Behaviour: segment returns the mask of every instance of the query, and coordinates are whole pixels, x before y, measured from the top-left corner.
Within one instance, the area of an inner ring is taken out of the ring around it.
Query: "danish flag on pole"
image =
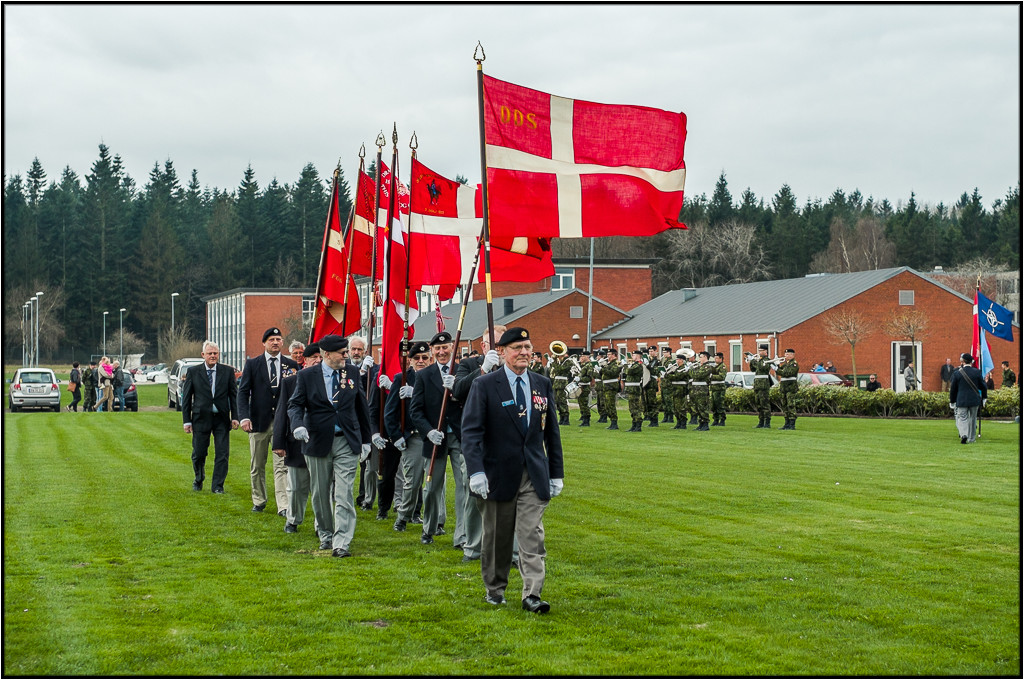
[[[492,234],[565,238],[650,235],[672,228],[686,228],[678,219],[682,205],[685,176],[684,149],[686,130],[686,115],[641,106],[609,105],[563,98],[484,76],[484,137],[487,168],[489,227]]]
[[[319,274],[316,308],[310,341],[316,341],[328,334],[337,334],[346,336],[359,330],[361,323],[361,317],[359,297],[352,275],[348,270],[348,247],[343,241],[339,204],[337,180],[333,184],[329,211],[322,250],[322,262]]]

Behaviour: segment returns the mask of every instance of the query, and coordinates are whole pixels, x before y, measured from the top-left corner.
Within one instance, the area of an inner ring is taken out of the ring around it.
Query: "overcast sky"
[[[24,174],[36,156],[53,181],[67,164],[84,179],[103,142],[121,157],[129,174],[142,186],[155,162],[173,161],[183,185],[195,168],[203,185],[235,189],[249,163],[262,189],[273,178],[292,184],[309,161],[326,177],[339,159],[350,182],[356,173],[360,143],[375,154],[374,139],[383,128],[390,144],[392,123],[398,123],[403,181],[408,172],[408,141],[416,130],[421,160],[442,174],[480,177],[474,48],[480,39],[486,51],[486,74],[562,96],[608,103],[635,104],[685,112],[688,118],[686,195],[710,194],[723,170],[735,201],[747,186],[767,201],[787,182],[800,200],[828,197],[836,187],[900,203],[915,191],[920,202],[949,204],[977,186],[988,206],[1020,181],[1021,9],[1018,5],[755,5],[711,6],[553,5],[278,5],[5,5],[4,10],[4,175]]]

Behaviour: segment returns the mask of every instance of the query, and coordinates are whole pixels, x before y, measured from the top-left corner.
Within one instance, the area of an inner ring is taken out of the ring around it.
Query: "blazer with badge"
[[[278,387],[271,387],[268,365],[265,352],[245,361],[237,393],[239,420],[251,420],[253,432],[263,432],[272,426],[275,409],[279,395],[280,383],[283,378],[281,371],[286,367],[297,371],[299,367],[295,361],[282,353],[278,355],[279,362],[278,371]]]
[[[463,411],[462,432],[462,445],[468,476],[481,472],[486,473],[489,489],[488,500],[503,502],[515,499],[520,485],[524,464],[538,497],[545,501],[550,500],[550,480],[563,478],[563,458],[552,384],[548,378],[535,373],[529,374],[528,408],[532,408],[528,430],[524,435],[520,425],[520,416],[505,370],[499,369],[474,379]]]
[[[332,450],[336,423],[340,428],[353,452],[359,456],[362,445],[371,443],[371,436],[366,396],[359,388],[359,372],[357,367],[343,366],[339,371],[340,385],[337,409],[327,392],[324,381],[322,365],[315,365],[298,372],[295,390],[288,402],[288,414],[292,431],[301,426],[307,428],[309,439],[303,454],[314,457],[327,457]]]
[[[425,436],[432,430],[437,429],[445,389],[442,382],[440,364],[435,363],[428,366],[417,373],[411,402],[408,408],[414,427]],[[446,432],[444,440],[439,448],[439,453],[445,453],[450,435],[452,435],[461,440],[462,405],[449,393],[448,405],[445,410],[445,423],[448,427],[441,430]],[[424,445],[423,453],[426,458],[431,456],[433,447]],[[451,433],[447,433],[447,428],[451,428]]]
[[[225,424],[229,429],[233,420],[238,420],[237,389],[233,367],[219,363],[215,365],[214,389],[211,391],[205,362],[189,368],[186,372],[182,393],[182,405],[183,422],[192,424],[194,430],[202,432],[211,431],[216,424]],[[217,409],[217,414],[212,410],[215,405]]]

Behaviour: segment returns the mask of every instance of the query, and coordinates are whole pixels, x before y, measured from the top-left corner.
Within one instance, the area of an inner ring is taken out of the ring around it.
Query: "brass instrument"
[[[550,343],[549,350],[553,356],[560,357],[565,356],[568,350],[567,346],[564,342],[556,340]]]

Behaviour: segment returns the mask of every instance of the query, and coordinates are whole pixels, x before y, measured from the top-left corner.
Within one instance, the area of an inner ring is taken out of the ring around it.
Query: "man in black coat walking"
[[[212,493],[224,493],[224,485],[228,471],[230,430],[239,428],[237,404],[237,388],[233,367],[219,363],[219,346],[211,340],[203,343],[202,355],[204,363],[189,368],[184,378],[182,398],[183,425],[185,433],[191,434],[193,443],[192,458],[194,474],[193,491],[201,491],[205,476],[205,466],[211,435],[214,441],[215,455],[212,483]]]
[[[956,414],[956,423],[962,444],[974,443],[976,439],[976,427],[979,408],[984,405],[987,400],[987,387],[980,371],[973,366],[973,355],[964,352],[961,356],[961,365],[953,374],[950,382],[949,401]]]

